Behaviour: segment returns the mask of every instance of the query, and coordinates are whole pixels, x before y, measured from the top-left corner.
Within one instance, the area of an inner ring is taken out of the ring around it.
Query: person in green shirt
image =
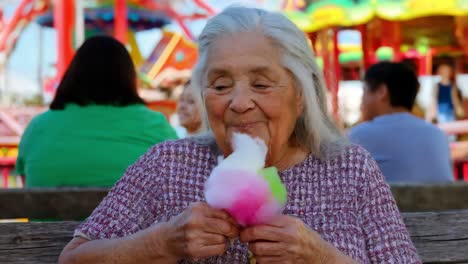
[[[122,176],[128,166],[134,162],[153,145],[169,139],[177,139],[176,133],[161,113],[152,111],[144,105],[144,101],[137,95],[135,67],[125,47],[115,39],[105,36],[97,36],[89,39],[79,48],[57,89],[56,95],[50,106],[50,110],[37,116],[30,122],[21,139],[16,167],[18,173],[25,176],[27,187],[93,186],[100,187],[110,187]]]

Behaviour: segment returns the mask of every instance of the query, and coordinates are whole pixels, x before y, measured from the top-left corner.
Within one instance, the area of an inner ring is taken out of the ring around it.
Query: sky
[[[56,61],[56,35],[54,30],[50,28],[42,28],[35,22],[29,24],[20,36],[18,40],[17,45],[11,56],[7,66],[8,72],[8,82],[7,93],[31,94],[40,92],[39,81],[42,77],[50,77],[54,75],[54,65]],[[279,4],[280,0],[208,0],[207,2],[216,10],[221,10],[226,7],[233,4],[239,4],[253,6],[261,6],[267,9],[275,9]],[[147,57],[151,52],[159,40],[161,35],[158,29],[137,33],[136,38],[143,56]],[[194,34],[198,35],[201,31],[206,21],[197,21],[190,24],[189,27]],[[4,16],[7,20],[12,14],[19,1],[15,3],[4,6]],[[181,32],[177,25],[172,24],[167,28]],[[42,62],[39,66],[40,54],[42,50]],[[38,44],[41,43],[40,39],[42,39],[42,45]]]

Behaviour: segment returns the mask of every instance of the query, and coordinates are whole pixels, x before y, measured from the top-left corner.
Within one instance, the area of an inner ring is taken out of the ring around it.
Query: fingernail
[[[232,247],[234,244],[235,240],[236,239],[232,238],[228,241],[230,241],[230,246]]]

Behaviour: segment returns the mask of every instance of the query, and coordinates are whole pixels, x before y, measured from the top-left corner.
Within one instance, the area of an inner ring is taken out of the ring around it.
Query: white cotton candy
[[[233,153],[223,160],[218,164],[217,169],[239,169],[253,171],[255,172],[261,169],[265,166],[265,160],[267,152],[267,148],[263,140],[259,138],[253,138],[246,134],[234,133],[232,141]]]

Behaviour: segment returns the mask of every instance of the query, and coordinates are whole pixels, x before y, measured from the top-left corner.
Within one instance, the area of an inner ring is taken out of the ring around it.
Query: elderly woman
[[[420,263],[419,259],[390,192],[376,164],[367,152],[358,146],[348,145],[327,116],[323,82],[305,36],[294,24],[280,14],[242,7],[230,7],[210,20],[199,38],[199,61],[195,70],[193,82],[204,103],[204,122],[209,131],[208,136],[162,143],[154,147],[129,168],[123,177],[88,219],[76,229],[75,237],[63,251],[60,259],[61,263],[188,263],[249,263],[249,249],[258,263]],[[263,139],[268,147],[267,166],[276,166],[288,192],[288,202],[283,214],[267,224],[242,228],[224,211],[211,208],[204,201],[204,183],[217,162],[218,155],[228,156],[232,151],[231,139],[234,132],[242,132]]]

